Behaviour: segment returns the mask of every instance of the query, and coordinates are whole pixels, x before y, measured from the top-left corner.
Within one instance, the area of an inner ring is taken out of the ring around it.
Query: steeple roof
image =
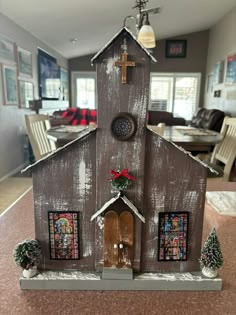
[[[96,55],[91,59],[91,64],[93,65],[96,61],[99,56],[105,52],[119,36],[124,33],[128,33],[131,37],[137,44],[147,55],[152,61],[153,62],[157,62],[157,60],[152,55],[149,50],[144,47],[134,36],[128,28],[124,27],[106,44],[106,45],[98,51]]]

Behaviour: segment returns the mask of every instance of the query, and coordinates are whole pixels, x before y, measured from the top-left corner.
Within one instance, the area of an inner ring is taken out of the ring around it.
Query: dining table
[[[94,128],[96,126],[78,125],[73,126],[69,125],[63,125],[59,126],[53,127],[47,130],[47,135],[48,139],[55,142],[57,147],[59,147],[63,146],[68,143],[74,140],[80,136],[82,131],[86,131],[85,130],[90,128]]]
[[[195,128],[190,126],[165,126],[164,131],[163,138],[174,143],[179,146],[183,147],[186,151],[195,152],[193,151],[202,152],[210,152],[213,147],[218,143],[219,143],[224,139],[222,134],[212,130]]]
[[[168,141],[172,142],[188,151],[193,152],[210,152],[213,146],[218,143],[223,139],[223,135],[220,133],[214,131],[185,126],[165,126],[164,131],[162,137]],[[77,125],[75,126],[61,126],[53,127],[47,131],[47,135],[49,139],[55,141],[58,147],[62,146],[74,140],[80,136],[81,132],[87,128],[93,128],[97,125],[91,126],[83,126]],[[148,128],[155,132],[155,128],[149,125]]]

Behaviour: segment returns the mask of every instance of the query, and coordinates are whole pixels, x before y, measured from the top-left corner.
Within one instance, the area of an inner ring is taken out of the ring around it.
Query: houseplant
[[[13,251],[13,257],[16,264],[23,268],[23,277],[27,278],[31,278],[37,274],[37,267],[40,261],[41,249],[39,242],[36,240],[31,239],[27,239],[17,244],[15,247]]]
[[[208,237],[203,247],[201,252],[201,256],[199,260],[202,266],[203,266],[202,271],[203,275],[204,275],[209,278],[214,278],[218,275],[217,269],[223,266],[223,258],[221,250],[219,241],[216,233],[216,229],[214,227],[208,236]]]

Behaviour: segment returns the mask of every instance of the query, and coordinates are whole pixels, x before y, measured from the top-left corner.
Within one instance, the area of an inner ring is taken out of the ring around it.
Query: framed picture
[[[35,100],[34,99],[34,87],[32,82],[28,81],[21,80],[19,81],[20,95],[20,107],[23,108],[29,108],[29,101]]]
[[[18,105],[18,93],[17,74],[16,67],[12,66],[4,65],[2,67],[3,81],[4,101],[5,104],[8,105]]]
[[[158,261],[183,261],[187,260],[188,231],[189,213],[187,212],[169,212],[167,213],[163,212],[159,214],[159,222],[158,255]]]
[[[13,64],[16,62],[15,49],[15,43],[12,41],[2,36],[0,36],[0,63],[9,64],[9,63]]]
[[[32,77],[32,54],[29,52],[19,47],[18,48],[18,59],[19,75],[22,76]]]
[[[207,79],[207,93],[212,93],[213,91],[213,73],[209,73],[211,74],[208,74]]]
[[[49,225],[50,252],[50,259],[57,260],[71,260],[80,258],[79,253],[79,212],[72,212],[74,211],[66,212],[53,211],[48,213]]]
[[[218,62],[214,65],[213,74],[213,83],[215,84],[219,84],[223,82],[223,78],[224,66],[224,61],[220,61]]]
[[[61,88],[60,86],[61,94],[61,99],[64,100],[68,100],[68,71],[66,69],[62,68],[60,68],[60,72]]]
[[[185,40],[166,40],[166,58],[184,58],[186,57],[187,47],[187,41]]]
[[[235,84],[236,82],[236,53],[234,53],[227,57],[226,74],[225,83],[230,84]]]

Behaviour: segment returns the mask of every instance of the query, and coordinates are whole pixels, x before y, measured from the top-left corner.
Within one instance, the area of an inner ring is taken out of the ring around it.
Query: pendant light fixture
[[[156,45],[155,33],[149,21],[149,11],[151,15],[152,14],[156,14],[159,13],[160,9],[159,7],[151,9],[145,9],[147,1],[149,0],[136,0],[136,5],[132,8],[134,8],[138,9],[139,13],[138,12],[137,17],[131,16],[127,16],[124,21],[124,26],[127,27],[126,24],[127,19],[131,18],[135,20],[136,24],[136,27],[137,39],[145,48],[150,49],[155,47]]]

